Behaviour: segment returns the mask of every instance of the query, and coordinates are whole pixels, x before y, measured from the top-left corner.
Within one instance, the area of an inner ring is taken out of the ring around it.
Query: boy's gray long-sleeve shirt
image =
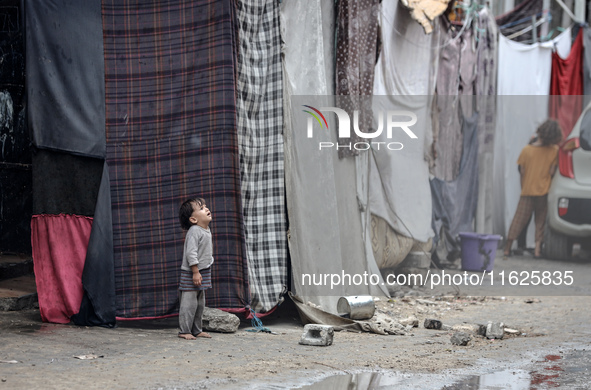
[[[191,271],[191,266],[198,265],[199,270],[205,269],[211,266],[214,261],[212,254],[212,238],[210,229],[205,229],[197,225],[193,225],[188,231],[185,238],[183,258],[181,269],[188,271]]]

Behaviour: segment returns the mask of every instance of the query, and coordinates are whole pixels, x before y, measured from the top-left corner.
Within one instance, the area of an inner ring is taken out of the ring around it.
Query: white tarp
[[[282,33],[284,38],[286,98],[285,109],[285,144],[286,188],[289,223],[289,243],[292,271],[292,289],[305,303],[310,302],[320,306],[323,310],[336,314],[336,304],[340,296],[358,295],[363,286],[335,286],[331,291],[330,285],[304,286],[303,274],[325,275],[362,274],[369,271],[364,250],[360,217],[356,194],[355,160],[350,158],[339,160],[336,150],[319,150],[318,142],[323,141],[336,143],[335,121],[333,115],[326,115],[330,131],[315,129],[313,140],[307,137],[306,127],[309,116],[303,112],[304,103],[316,107],[333,106],[334,10],[333,2],[315,1],[287,1],[282,3]],[[382,295],[378,290],[367,288],[365,294]]]
[[[369,154],[369,211],[388,221],[389,225],[402,235],[424,242],[433,236],[431,225],[432,209],[427,156],[432,140],[430,98],[433,94],[437,58],[438,26],[431,35],[426,35],[420,25],[410,17],[409,12],[397,1],[383,1],[380,16],[380,21],[383,45],[376,67],[374,86],[374,113],[382,109],[386,110],[389,105],[402,106],[416,114],[418,119],[417,125],[412,128],[419,139],[411,140],[402,136],[404,149],[396,152],[379,151]]]
[[[493,188],[496,214],[494,214],[493,225],[494,232],[505,237],[516,209],[520,194],[520,181],[516,163],[521,150],[535,133],[538,126],[548,118],[548,96],[550,88],[551,68],[551,55],[554,47],[563,58],[569,55],[571,44],[571,29],[569,28],[552,41],[528,45],[512,41],[499,34],[497,127],[495,137],[494,170],[494,184]],[[533,246],[533,223],[529,226],[527,243],[528,247]]]

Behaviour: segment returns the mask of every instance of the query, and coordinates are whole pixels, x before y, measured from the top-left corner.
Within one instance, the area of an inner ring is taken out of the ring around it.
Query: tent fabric
[[[77,325],[114,327],[116,320],[114,268],[113,247],[113,229],[111,209],[110,181],[108,171],[108,167],[105,163],[102,171],[102,175],[95,208],[92,227],[90,234],[82,276],[83,297],[80,307],[79,312],[71,317],[72,321]]]
[[[306,138],[307,113],[302,112],[304,104],[316,107],[334,106],[333,88],[334,70],[332,66],[334,55],[334,3],[316,0],[308,2],[284,1],[281,6],[281,14],[283,18],[282,37],[285,44],[284,54],[285,114],[285,145],[286,187],[289,227],[288,241],[291,261],[292,291],[307,302],[312,302],[327,312],[336,313],[337,298],[348,292],[370,293],[370,289],[364,286],[313,286],[303,283],[303,274],[334,273],[363,273],[369,269],[366,258],[356,195],[355,159],[340,159],[335,149],[318,151],[318,143],[324,141],[336,143],[336,133],[316,128],[313,138]],[[329,129],[334,128],[335,123],[333,115],[327,115]]]
[[[375,65],[377,54],[379,0],[341,0],[336,3],[336,37],[335,72],[335,92],[337,96],[337,106],[343,109],[351,115],[356,109],[359,114],[358,126],[361,131],[368,131],[372,126],[371,98],[373,85]],[[353,148],[338,149],[340,157],[358,155],[359,151]],[[358,142],[362,140],[357,134],[347,139],[338,139],[341,145]]]
[[[63,0],[40,0],[24,2],[25,6],[26,52],[28,115],[33,144],[39,148],[43,148],[66,151],[76,154],[100,158],[105,158],[105,107],[103,45],[101,19],[101,0],[74,2]]]
[[[494,209],[500,211],[495,213],[493,220],[493,233],[503,235],[507,232],[519,199],[520,189],[519,176],[516,165],[517,158],[521,150],[529,141],[538,126],[548,118],[548,95],[550,87],[551,63],[552,50],[555,49],[564,59],[570,51],[570,28],[551,41],[529,45],[511,41],[499,34],[497,122],[494,143],[494,162],[493,187]],[[528,233],[528,246],[533,242],[533,226]]]
[[[321,324],[333,326],[336,331],[368,332],[382,335],[391,334],[392,330],[384,328],[389,325],[376,322],[353,320],[336,315],[306,304],[300,296],[290,294],[290,297],[295,304],[297,310],[304,325],[305,324]],[[401,330],[400,334],[405,334]]]
[[[34,260],[34,270],[36,279],[40,313],[43,321],[57,323],[69,323],[71,316],[79,312],[83,294],[81,279],[92,225],[92,218],[81,216],[60,214],[62,215],[34,215],[31,222],[32,240],[32,253]],[[68,237],[67,241],[63,237]]]
[[[40,298],[40,310],[50,313],[59,311],[60,315],[49,314],[43,319],[50,322],[66,322],[66,316],[72,316],[72,320],[80,325],[104,325],[114,323],[114,288],[112,274],[112,236],[106,236],[94,246],[89,244],[87,234],[94,236],[104,229],[111,230],[110,207],[103,208],[99,215],[95,215],[101,199],[105,198],[101,177],[104,173],[104,161],[101,159],[48,150],[38,149],[33,152],[33,214],[42,216],[35,217],[31,223],[32,227],[38,227],[31,231],[31,240],[34,245],[33,256],[37,274],[37,288]],[[84,295],[89,294],[95,298],[96,306],[74,308],[74,301],[79,303],[78,294],[84,287]],[[99,218],[91,225],[70,223],[73,217],[80,218]],[[79,239],[78,233],[71,233],[80,225],[89,232],[84,231],[84,240]],[[81,275],[83,270],[89,269],[93,270],[84,282],[80,279],[79,270]],[[87,317],[95,318],[91,323],[80,318],[79,312],[85,312]],[[76,263],[75,276],[69,277],[72,272],[70,263]],[[68,298],[52,301],[52,296],[62,297],[65,293]],[[88,256],[94,251],[93,247],[100,252],[97,256]],[[110,194],[106,193],[106,200],[110,201]],[[63,219],[67,221],[57,223]]]
[[[58,215],[63,213],[93,217],[100,186],[104,161],[96,158],[81,156],[51,150],[35,149],[32,158],[33,167],[32,172],[34,194],[33,199],[33,214],[43,214]]]
[[[374,85],[374,111],[384,111],[392,104],[415,113],[419,121],[413,129],[419,138],[416,140],[404,139],[404,149],[395,153],[374,153],[370,155],[369,196],[369,212],[387,220],[389,225],[399,233],[425,243],[433,236],[431,225],[432,206],[429,185],[429,169],[428,162],[432,139],[430,117],[431,103],[429,98],[434,92],[438,53],[435,48],[439,40],[437,31],[430,35],[425,35],[422,27],[413,20],[399,2],[383,2],[380,14],[383,47],[376,66]]]
[[[583,50],[583,37],[584,33],[583,29],[580,29],[571,48],[570,53],[567,58],[561,58],[557,52],[552,52],[552,66],[550,88],[550,99],[549,116],[558,120],[565,138],[572,130],[582,111],[583,107]]]
[[[47,322],[70,322],[69,317],[81,312],[82,289],[81,268],[92,268],[103,262],[104,256],[87,259],[86,254],[91,223],[84,225],[82,217],[94,217],[106,151],[105,124],[104,55],[103,51],[101,1],[97,0],[81,3],[42,0],[34,2],[25,2],[26,34],[28,118],[33,144],[37,147],[33,152],[33,215],[44,215],[34,218],[30,224],[36,228],[31,233],[35,267],[39,272],[37,279],[40,307]],[[93,274],[94,286],[87,290],[102,298],[113,317],[113,287],[108,274]],[[97,315],[92,307],[85,311],[91,316]],[[103,319],[98,319],[94,324],[102,324]],[[80,225],[82,231],[73,231]],[[68,243],[63,237],[72,237]],[[107,269],[113,263],[106,261]]]
[[[237,19],[239,24],[240,48],[238,58],[238,69],[237,96],[238,141],[240,156],[241,190],[248,264],[251,308],[257,312],[266,312],[280,302],[281,296],[287,289],[288,279],[287,225],[284,183],[283,116],[283,83],[282,78],[279,3],[274,0],[242,0],[237,3]]]
[[[176,313],[177,293],[184,236],[178,221],[179,206],[185,199],[199,195],[205,199],[213,215],[212,226],[215,263],[212,269],[213,288],[208,291],[206,303],[209,307],[243,309],[249,304],[248,278],[241,203],[235,97],[236,28],[233,1],[184,1],[162,4],[134,1],[123,4],[118,1],[103,1],[103,33],[105,56],[107,159],[109,170],[113,225],[114,265],[117,316],[123,318],[143,318],[163,316]]]

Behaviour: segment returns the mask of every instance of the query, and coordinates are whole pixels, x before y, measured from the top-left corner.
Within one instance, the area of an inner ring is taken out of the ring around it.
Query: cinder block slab
[[[503,323],[489,323],[487,324],[486,333],[486,337],[489,339],[502,339],[504,335]]]
[[[334,327],[327,325],[312,324],[308,324],[304,326],[304,331],[300,340],[299,344],[305,345],[318,346],[327,346],[332,345],[333,341],[334,333]]]

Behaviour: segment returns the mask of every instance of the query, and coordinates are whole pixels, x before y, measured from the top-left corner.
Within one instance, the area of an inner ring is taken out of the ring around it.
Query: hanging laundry
[[[541,32],[541,26],[537,26],[534,30],[532,27],[532,16],[539,20],[544,16],[543,11],[543,1],[537,0],[525,0],[513,9],[504,14],[497,16],[495,19],[499,29],[499,33],[507,37],[514,35],[516,36],[511,39],[517,42],[533,43],[534,32],[538,38]]]
[[[401,3],[410,10],[411,17],[422,25],[426,34],[430,34],[433,30],[432,22],[445,11],[448,7],[450,0],[401,0]]]
[[[461,26],[453,25],[443,18],[440,44],[441,48],[439,58],[436,104],[438,120],[434,129],[435,148],[436,152],[435,165],[433,172],[436,177],[446,181],[454,180],[458,175],[462,151],[463,137],[460,113],[457,108],[459,104],[458,95],[475,95],[475,83],[477,54],[471,26]],[[471,111],[472,107],[468,105],[467,109]]]
[[[335,91],[337,98],[337,106],[347,111],[350,117],[354,118],[354,110],[359,112],[358,128],[364,132],[369,132],[372,127],[372,113],[371,100],[377,52],[379,0],[342,0],[337,3],[337,11]],[[355,148],[339,148],[339,157],[358,155],[359,153]],[[349,146],[361,140],[357,135],[350,138],[339,140],[341,144]]]
[[[578,32],[570,52],[567,58],[562,58],[555,50],[552,54],[552,68],[550,88],[549,115],[552,118],[557,119],[561,127],[564,137],[567,137],[570,133],[582,111],[583,99],[583,38],[584,32],[582,28]]]

